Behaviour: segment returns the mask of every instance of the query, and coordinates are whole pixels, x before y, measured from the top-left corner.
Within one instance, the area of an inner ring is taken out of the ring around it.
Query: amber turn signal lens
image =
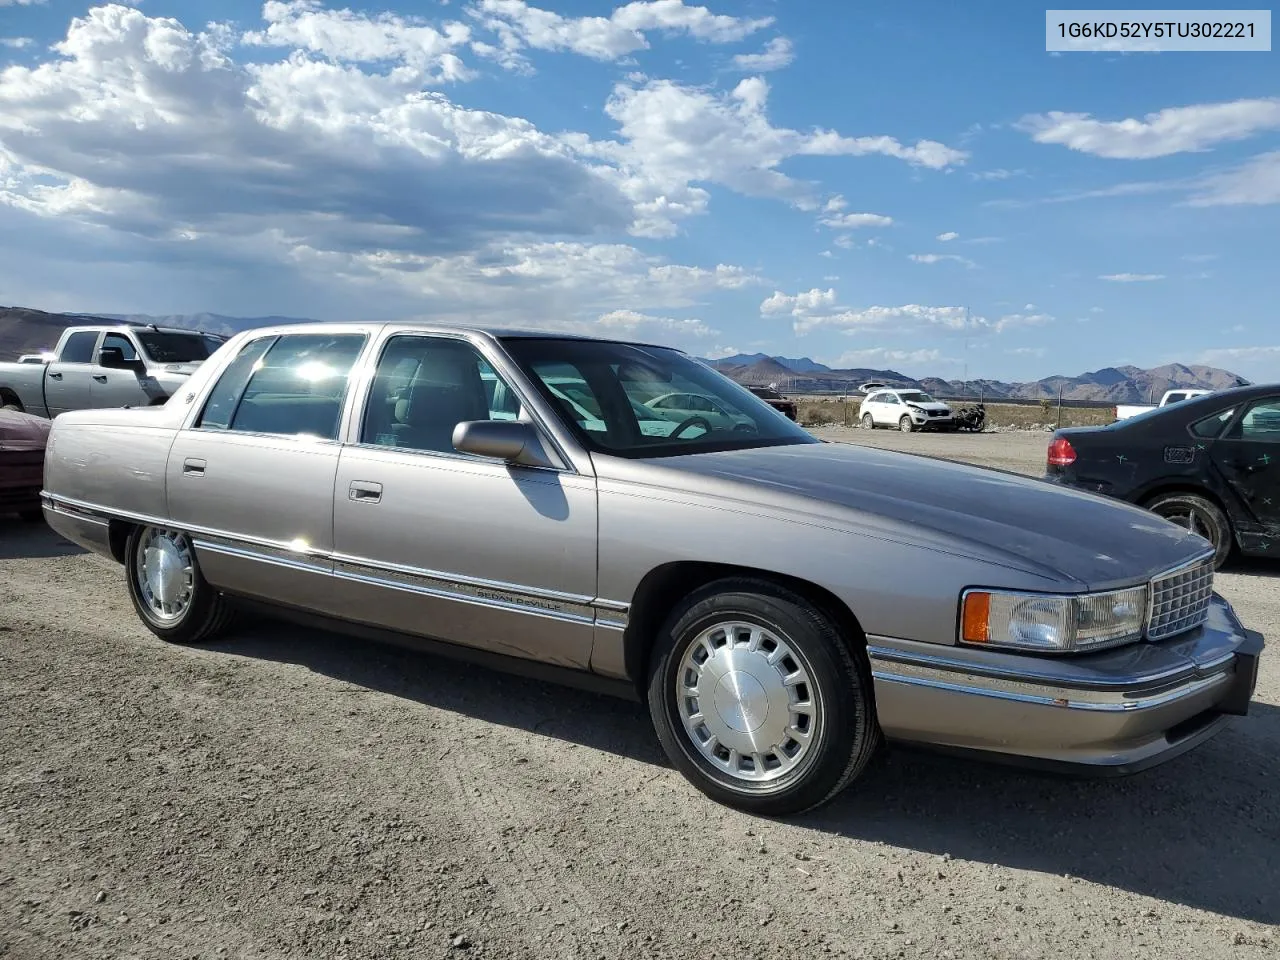
[[[978,643],[985,643],[990,641],[989,620],[990,616],[991,594],[976,592],[969,594],[965,597],[962,614],[962,637],[965,642]]]

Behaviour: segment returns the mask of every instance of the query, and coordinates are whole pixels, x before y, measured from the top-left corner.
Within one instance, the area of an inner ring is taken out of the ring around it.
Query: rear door
[[[1247,550],[1280,550],[1280,394],[1253,400],[1247,404],[1243,412],[1211,446],[1210,453],[1213,463],[1244,506],[1246,513],[1237,524],[1241,534],[1242,547]]]
[[[177,433],[166,465],[169,514],[175,524],[191,532],[205,577],[214,585],[231,592],[324,612],[330,607],[333,539],[333,491],[340,450],[339,438],[350,372],[367,340],[367,334],[338,328],[332,333],[268,334],[248,341],[220,375],[189,425]]]
[[[900,402],[898,396],[891,392],[881,392],[876,408],[875,415],[877,423],[896,425],[898,420]]]
[[[51,418],[69,410],[84,409],[93,406],[92,389],[94,383],[93,376],[97,369],[94,364],[97,343],[101,332],[97,329],[71,332],[59,353],[58,359],[48,365],[45,372],[45,401]]]

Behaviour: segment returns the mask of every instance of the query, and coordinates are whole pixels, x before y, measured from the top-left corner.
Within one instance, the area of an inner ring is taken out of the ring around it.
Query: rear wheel
[[[1217,504],[1198,494],[1180,492],[1161,495],[1147,504],[1149,510],[1205,538],[1213,545],[1215,567],[1221,567],[1231,555],[1234,545],[1234,536],[1229,519]]]
[[[713,583],[693,593],[671,615],[660,634],[651,665],[648,700],[655,729],[671,762],[693,785],[717,802],[762,816],[788,815],[819,806],[832,799],[863,771],[880,743],[870,672],[864,653],[851,651],[833,622],[801,597],[769,581],[734,578]]]
[[[168,642],[183,644],[194,644],[213,639],[227,627],[232,617],[232,611],[226,599],[211,587],[200,572],[190,536],[182,530],[144,526],[133,530],[128,539],[125,554],[125,573],[131,600],[141,620],[155,635]]]
[[[914,425],[910,415],[903,415],[899,421],[899,428],[901,432],[906,433],[912,432]]]
[[[874,420],[871,413],[864,413],[861,418],[861,424],[864,429],[874,429],[875,425]]]

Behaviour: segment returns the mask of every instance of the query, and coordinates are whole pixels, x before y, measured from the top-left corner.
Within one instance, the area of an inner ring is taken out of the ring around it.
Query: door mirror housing
[[[118,347],[104,347],[98,350],[97,364],[102,367],[114,369],[124,369],[131,370],[138,369],[142,366],[139,360],[126,360],[122,349]]]
[[[477,421],[462,421],[455,426],[452,436],[452,442],[455,449],[463,453],[502,460],[508,463],[521,466],[550,467],[556,466],[545,453],[537,431],[533,425],[525,421],[491,420]]]

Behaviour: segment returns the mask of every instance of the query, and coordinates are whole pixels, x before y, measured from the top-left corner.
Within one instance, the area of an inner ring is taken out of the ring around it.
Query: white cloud
[[[529,5],[519,0],[481,0],[469,12],[483,28],[499,35],[500,49],[485,45],[477,52],[493,56],[507,66],[519,66],[525,61],[519,51],[526,48],[548,51],[569,51],[600,61],[614,61],[650,46],[645,34],[649,32],[682,33],[706,42],[723,44],[737,42],[774,22],[772,17],[750,19],[713,14],[704,6],[687,6],[680,0],[652,0],[648,2],[632,2],[614,9],[609,17],[594,16],[568,17]]]
[[[831,213],[835,213],[844,209],[847,205],[845,198],[841,195],[835,195],[828,199],[822,208],[824,212]]]
[[[733,65],[744,72],[767,72],[785,68],[794,61],[794,52],[792,43],[788,38],[779,36],[769,41],[760,53],[752,54],[738,54],[733,57]]]
[[[1020,169],[1016,170],[1011,170],[1000,168],[984,171],[974,171],[970,173],[970,177],[975,180],[984,181],[1000,181],[1026,175],[1026,171]]]
[[[631,310],[621,309],[602,314],[595,323],[608,335],[633,337],[642,336],[654,336],[673,337],[678,340],[690,337],[697,338],[716,336],[719,332],[698,319],[662,317],[647,315]]]
[[[948,242],[957,239],[960,235],[956,232],[952,231],[948,231],[937,235],[936,240],[943,242]]]
[[[997,333],[1002,333],[1007,330],[1017,328],[1032,326],[1043,326],[1050,323],[1055,319],[1052,315],[1041,313],[1032,314],[1024,313],[1005,314],[994,321],[989,321],[984,318],[978,318],[977,322],[980,327],[986,327]],[[1029,304],[1027,309],[1031,309]]]
[[[872,213],[855,213],[841,214],[835,213],[820,219],[820,223],[835,229],[855,229],[871,227],[886,227],[892,225],[894,221],[891,217]]]
[[[848,334],[895,331],[905,333],[937,328],[953,331],[966,330],[966,310],[962,307],[935,307],[909,304],[901,306],[874,306],[861,310],[846,310],[825,314],[803,314],[796,317],[793,327],[798,335],[817,329],[834,329]]]
[[[1247,138],[1263,131],[1280,128],[1280,98],[1261,98],[1170,108],[1145,115],[1141,120],[1132,118],[1110,122],[1093,119],[1089,114],[1056,111],[1022,117],[1017,126],[1039,143],[1057,144],[1101,157],[1123,159],[1144,159],[1209,149],[1215,144]]]
[[[1245,332],[1247,328],[1244,324],[1236,324],[1230,328],[1230,332],[1234,333],[1238,333]]]
[[[0,7],[9,6],[27,6],[44,4],[48,0],[0,0]]]
[[[713,360],[721,359],[739,354],[741,352],[737,347],[719,345],[711,349],[704,351],[703,355],[706,359]]]
[[[471,37],[470,27],[456,22],[447,23],[442,32],[430,26],[417,24],[391,13],[374,16],[343,10],[328,10],[314,0],[269,0],[263,5],[262,16],[268,25],[265,30],[246,33],[241,39],[247,45],[302,49],[339,62],[361,63],[398,62],[414,70],[415,79],[428,76],[433,83],[471,79],[475,75],[453,51],[465,46]]]
[[[923,264],[936,264],[941,262],[950,261],[959,263],[966,267],[971,268],[977,266],[973,261],[961,256],[953,254],[912,254],[908,255],[908,259]]]
[[[1017,356],[1023,356],[1044,357],[1047,353],[1047,349],[1042,347],[1019,347],[1011,349],[1005,351],[1006,354]]]
[[[0,37],[0,47],[4,47],[12,49],[23,49],[31,46],[34,42],[30,37]]]
[[[1213,261],[1218,258],[1218,254],[1186,254],[1180,258],[1185,261],[1196,263]]]
[[[843,249],[852,249],[857,245],[851,234],[843,234],[836,237],[832,242]]]
[[[952,364],[960,362],[952,358],[945,357],[941,351],[933,349],[902,350],[879,347],[862,350],[848,351],[844,353],[835,361],[828,365],[836,369],[857,368],[886,363],[937,364]]]
[[[1113,282],[1129,283],[1136,282],[1149,282],[1165,279],[1165,275],[1157,274],[1118,273],[1109,275],[1100,275],[1097,279]]]
[[[1197,192],[1188,200],[1189,205],[1200,207],[1226,205],[1259,205],[1280,203],[1280,150],[1257,156],[1233,170],[1207,177],[1197,183]]]
[[[1104,312],[1102,308],[1097,306],[1093,306],[1089,308],[1089,312],[1095,314]]]
[[[815,288],[791,296],[777,290],[760,304],[760,312],[762,316],[772,316],[788,314],[797,317],[805,316],[822,309],[832,307],[836,302],[836,291],[832,288],[825,290]]]
[[[640,206],[653,203],[651,235],[662,235],[662,223],[670,224],[673,218],[703,211],[708,201],[708,192],[695,184],[716,182],[744,195],[783,199],[802,209],[819,209],[813,184],[795,180],[777,168],[793,156],[881,153],[918,165],[941,166],[960,161],[942,144],[905,148],[891,137],[857,138],[858,149],[840,150],[838,142],[856,143],[826,132],[806,133],[772,125],[766,114],[769,86],[762,77],[748,77],[726,93],[706,88],[683,86],[670,80],[653,80],[641,86],[618,83],[606,105],[606,113],[618,123],[624,143],[590,143],[584,138],[571,141],[585,154],[608,161],[619,168],[622,187]],[[826,201],[827,207],[844,201],[838,197]]]

